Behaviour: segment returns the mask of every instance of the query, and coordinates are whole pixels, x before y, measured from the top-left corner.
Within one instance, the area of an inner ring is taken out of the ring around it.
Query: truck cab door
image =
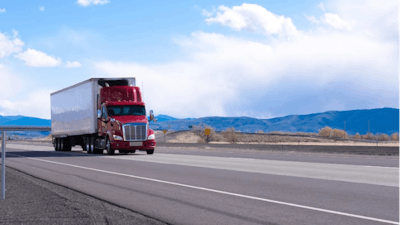
[[[107,113],[106,108],[104,105],[102,108],[102,115],[100,119],[98,119],[98,132],[100,136],[106,136],[107,132],[107,115],[108,117]]]

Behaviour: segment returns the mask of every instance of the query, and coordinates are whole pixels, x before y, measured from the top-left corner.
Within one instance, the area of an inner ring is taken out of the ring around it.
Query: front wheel
[[[115,150],[113,149],[112,148],[109,138],[107,137],[106,141],[106,145],[107,155],[113,155]]]
[[[154,149],[153,150],[149,150],[145,151],[148,152],[146,153],[150,155],[154,153]]]

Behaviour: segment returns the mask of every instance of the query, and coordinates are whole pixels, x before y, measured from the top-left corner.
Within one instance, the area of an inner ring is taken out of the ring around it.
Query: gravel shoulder
[[[0,200],[0,223],[3,224],[152,224],[156,225],[164,223],[123,208],[116,206],[106,202],[81,193],[34,177],[11,168],[7,166],[6,171],[6,200]]]

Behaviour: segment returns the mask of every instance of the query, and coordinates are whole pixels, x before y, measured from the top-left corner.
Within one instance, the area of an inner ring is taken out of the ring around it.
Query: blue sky
[[[249,2],[235,1],[129,1],[100,0],[20,1],[0,1],[0,77],[3,82],[0,92],[0,115],[24,115],[50,119],[50,93],[92,77],[133,76],[137,78],[137,84],[144,87],[144,97],[148,109],[152,109],[158,114],[166,114],[176,117],[228,116],[248,116],[260,118],[268,118],[293,114],[304,114],[332,110],[344,110],[385,107],[399,107],[398,50],[398,1],[253,1]]]

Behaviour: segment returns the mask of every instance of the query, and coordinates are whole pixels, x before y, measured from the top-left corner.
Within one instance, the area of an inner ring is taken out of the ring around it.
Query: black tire
[[[146,150],[147,154],[152,155],[154,153],[154,149],[152,150]]]
[[[60,151],[64,151],[64,140],[62,137],[59,141],[60,143],[59,147],[60,145],[59,149],[60,147]]]
[[[86,137],[82,137],[82,142],[81,146],[83,151],[87,151],[86,146]]]
[[[91,137],[86,137],[85,145],[86,145],[87,152],[88,154],[92,154],[93,152],[92,146],[91,143]]]
[[[114,155],[115,150],[113,148],[112,150],[111,144],[109,140],[109,137],[107,137],[106,140],[106,145],[107,155]]]
[[[102,154],[103,152],[103,150],[101,149],[96,148],[95,145],[96,138],[94,137],[91,138],[91,143],[93,147],[92,146],[92,150],[93,154]]]
[[[59,151],[59,140],[60,139],[56,138],[55,138],[54,142],[55,140],[55,146],[54,144],[55,150],[55,151]]]

